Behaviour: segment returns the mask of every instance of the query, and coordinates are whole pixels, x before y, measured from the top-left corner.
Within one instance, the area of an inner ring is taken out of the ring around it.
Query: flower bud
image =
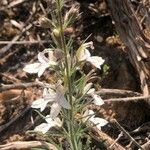
[[[55,37],[55,38],[59,38],[60,36],[60,30],[55,28],[55,30],[54,28],[52,32]]]
[[[70,21],[69,22],[68,26],[72,24],[77,17],[79,12],[79,10],[77,6],[72,6],[71,8],[66,14],[64,18],[65,23],[66,22]]]
[[[43,17],[39,19],[39,23],[41,27],[46,28],[52,28],[52,21],[49,19],[45,17]]]
[[[61,42],[60,33],[60,29],[56,28],[54,30],[53,28],[51,35],[54,41],[58,44],[62,43]]]

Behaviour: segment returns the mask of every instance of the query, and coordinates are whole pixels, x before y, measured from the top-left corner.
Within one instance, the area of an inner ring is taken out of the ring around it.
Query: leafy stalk
[[[76,139],[73,127],[74,118],[73,101],[72,96],[73,98],[72,91],[72,82],[70,72],[70,68],[68,60],[69,53],[68,52],[65,39],[64,32],[63,20],[61,10],[61,0],[57,0],[57,4],[58,18],[58,22],[60,29],[60,35],[61,43],[61,47],[64,53],[65,63],[66,68],[64,69],[66,69],[67,83],[68,87],[69,101],[71,106],[71,110],[68,111],[69,113],[70,120],[68,130],[69,130],[70,138],[70,143],[73,150],[78,150],[77,142]]]

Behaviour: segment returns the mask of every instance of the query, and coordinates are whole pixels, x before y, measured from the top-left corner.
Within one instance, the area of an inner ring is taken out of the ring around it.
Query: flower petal
[[[93,99],[93,103],[96,105],[99,105],[100,106],[104,104],[104,102],[100,96],[96,94],[92,94],[94,95],[92,96],[94,100]]]
[[[46,88],[44,88],[43,93],[43,97],[47,95],[48,93],[48,89]]]
[[[101,69],[100,65],[101,66],[104,62],[104,59],[100,58],[102,57],[95,56],[91,56],[93,57],[90,57],[86,60],[88,61],[97,68]]]
[[[101,129],[101,127],[106,125],[107,123],[108,125],[108,121],[102,118],[95,117],[94,119],[94,117],[89,119],[89,120],[95,124],[100,131]]]
[[[91,41],[92,42],[84,43],[83,43],[79,48],[76,53],[76,58],[77,56],[78,61],[82,61],[87,59],[87,58],[91,56],[91,55],[88,49],[86,48],[90,48],[93,49],[94,47],[93,46],[93,42]]]
[[[55,100],[56,96],[56,92],[52,89],[51,88],[44,90],[43,95],[44,100],[50,102],[56,101]]]
[[[61,127],[63,123],[57,116],[54,120],[56,125],[56,126]]]
[[[88,110],[88,109],[84,112],[83,116],[83,120],[82,118],[83,122],[89,121],[87,120],[91,119],[92,116],[92,119],[95,115],[94,116],[94,111],[92,110]]]
[[[57,62],[53,61],[50,60],[49,63],[49,65],[53,66],[57,65]]]
[[[45,57],[44,53],[43,52],[39,52],[38,57],[39,62],[44,64],[49,62],[49,59]]]
[[[31,73],[38,73],[40,65],[40,63],[35,63],[27,65],[22,69],[26,72]]]
[[[94,115],[94,111],[92,110],[88,110],[88,115]]]
[[[43,98],[39,98],[41,99],[38,99],[32,102],[32,103],[31,107],[34,108],[40,108],[40,106],[43,102],[44,101]]]
[[[62,125],[62,121],[57,117],[53,119],[49,117],[51,116],[49,115],[47,115],[46,118],[47,123],[49,124],[53,124],[55,126],[61,127]]]
[[[48,102],[44,101],[44,99],[42,98],[40,99],[38,99],[34,101],[33,102],[31,106],[33,108],[37,108],[38,109],[39,107],[41,112],[45,109]]]
[[[86,59],[90,57],[91,57],[91,55],[89,51],[90,50],[85,49],[84,54]]]
[[[108,122],[108,121],[102,118],[97,117],[96,118],[94,114],[95,114],[93,110],[86,110],[83,115],[83,117],[84,117],[86,118],[82,121],[87,121],[89,118],[89,122],[90,121],[95,125],[96,125],[99,130],[101,130],[101,127],[106,125]]]
[[[56,91],[56,99],[57,103],[63,107],[63,108],[70,109],[71,107],[69,103],[64,96],[65,92],[65,91],[64,87],[60,84],[58,84]]]
[[[90,54],[89,50],[85,49],[83,49],[80,53],[78,57],[79,62],[80,61],[83,61],[90,57],[91,54]]]
[[[43,123],[41,124],[34,129],[35,131],[42,132],[44,135],[52,126],[52,125],[47,123]]]
[[[57,103],[53,103],[51,107],[50,115],[50,119],[51,118],[53,119],[57,117],[61,110],[61,106]]]
[[[64,95],[60,95],[59,97],[58,95],[58,100],[59,106],[60,104],[63,108],[67,109],[70,109],[71,107],[69,103],[65,98]]]
[[[83,94],[84,94],[88,93],[91,88],[91,87],[93,83],[87,83],[84,88],[83,90]]]
[[[88,48],[94,49],[93,42],[91,40],[90,42],[84,43],[84,47],[86,48],[90,47]]]
[[[89,95],[90,95],[94,94],[95,90],[96,89],[92,88],[86,93]]]
[[[46,69],[47,67],[48,69],[48,65],[46,64],[42,64],[39,66],[38,77],[41,77],[44,72]]]
[[[53,52],[52,50],[48,52],[49,58],[49,63],[52,65],[57,65],[57,61],[56,63],[57,60],[55,56],[54,55],[54,50]]]

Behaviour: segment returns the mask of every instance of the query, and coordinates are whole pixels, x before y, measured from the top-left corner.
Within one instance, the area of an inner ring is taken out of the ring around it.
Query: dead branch
[[[136,96],[140,96],[141,94],[137,92],[127,90],[115,89],[105,89],[104,88],[100,89],[98,92],[97,90],[97,94],[101,95],[102,96],[106,96],[109,97],[107,96],[111,97],[109,96],[113,97],[111,96],[115,97],[113,96],[117,97],[121,97],[126,96],[124,97],[131,96],[129,97]]]
[[[20,83],[21,81],[13,76],[11,75],[6,74],[8,73],[0,73],[0,76],[5,77],[9,82],[14,83]]]
[[[29,44],[36,44],[43,43],[41,44],[46,43],[51,43],[51,41],[41,40],[39,41],[36,40],[32,41],[0,41],[0,45],[11,44],[16,45]]]
[[[131,134],[135,134],[149,132],[150,130],[150,122],[147,122],[143,124],[131,132],[129,133]]]
[[[140,150],[145,150],[145,149],[141,147],[129,133],[118,123],[116,119],[113,119],[112,121],[118,128],[118,130],[119,128],[121,132],[122,131],[124,135],[128,138],[129,138],[129,140],[133,142]]]
[[[29,87],[33,87],[37,86],[35,87],[39,86],[43,86],[45,85],[40,82],[32,82],[30,83],[25,83],[11,84],[7,85],[1,84],[0,87],[0,92],[12,89],[25,89]]]
[[[12,119],[7,123],[3,125],[0,126],[0,132],[4,131],[5,130],[9,127],[15,122],[22,117],[28,112],[30,112],[28,111],[32,108],[29,106],[26,108],[24,108],[26,109],[22,111],[22,112]],[[0,145],[0,147],[1,147],[1,146]]]
[[[150,95],[148,96],[142,96],[134,97],[120,98],[118,98],[106,99],[103,101],[108,102],[123,102],[136,101],[134,102],[141,100],[149,100],[150,99]]]
[[[12,40],[10,44],[9,42],[8,45],[7,45],[1,49],[0,54],[0,58],[1,56],[2,55],[8,50],[12,47],[13,43],[14,42],[18,41],[24,33],[28,30],[32,28],[33,24],[30,24],[25,27],[24,28],[20,33],[21,34],[16,35]]]
[[[15,0],[17,1],[13,1],[6,7],[9,8],[15,7],[23,3],[29,1],[27,0]]]
[[[144,33],[141,28],[141,27],[140,23],[135,14],[131,6],[131,4],[129,0],[108,0],[108,2],[111,12],[112,17],[115,23],[116,29],[118,32],[120,36],[120,37],[128,49],[128,53],[130,58],[131,63],[134,67],[140,79],[141,85],[141,91],[142,89],[144,95],[149,95],[150,93],[150,40]]]
[[[118,97],[127,96],[132,96],[130,97],[135,96],[140,96],[141,94],[139,93],[127,90],[113,89],[102,89],[104,88],[100,89],[101,90],[97,91],[97,95],[98,94],[102,96],[106,96],[104,95],[111,96],[118,96],[116,97],[120,96]],[[7,85],[1,84],[0,87],[0,92],[12,89],[21,89],[19,88],[24,89],[29,87],[38,86],[42,86],[44,85],[40,82],[33,82],[29,83],[25,83],[11,84]]]
[[[122,130],[121,132],[115,140],[114,143],[111,144],[108,149],[112,149],[114,146],[120,139],[123,135],[123,134]]]
[[[131,97],[121,98],[117,98],[105,99],[105,102],[116,102],[125,101],[123,102],[135,101],[135,102],[139,100],[148,100],[150,99],[150,95],[148,96],[139,96],[142,94],[135,92],[126,90],[112,89],[102,89],[97,92],[97,94],[98,94],[102,96],[108,96],[106,97],[111,96],[133,96]],[[29,83],[23,83],[11,84],[7,85],[1,84],[0,87],[0,92],[5,91],[12,89],[25,89],[29,87],[44,87],[44,84],[40,82],[33,82]]]
[[[26,141],[22,142],[20,141],[16,141],[18,142],[7,143],[9,144],[0,145],[0,149],[3,150],[9,150],[13,149],[18,150],[24,149],[25,150],[29,150],[31,148],[45,148],[49,150],[58,150],[55,146],[49,143],[42,141]]]
[[[93,127],[92,130],[93,133],[90,133],[90,136],[94,139],[99,142],[102,141],[106,141],[103,143],[107,148],[110,147],[113,143],[113,148],[112,146],[111,150],[126,150],[124,148],[113,139],[105,133],[104,132],[99,130],[95,127]]]
[[[113,89],[102,89],[96,93],[102,96],[105,96],[105,94],[108,98],[108,94],[115,96],[118,95],[116,96],[121,96],[134,95],[131,97],[121,98],[117,98],[105,99],[105,102],[120,102],[125,101],[123,102],[135,101],[135,102],[139,100],[148,100],[150,99],[150,95],[148,96],[137,96],[141,94],[139,93],[125,90]],[[38,86],[44,87],[44,84],[40,82],[32,82],[30,83],[23,83],[13,84],[5,85],[1,84],[0,87],[0,92],[12,89],[25,89],[29,87],[40,87]]]

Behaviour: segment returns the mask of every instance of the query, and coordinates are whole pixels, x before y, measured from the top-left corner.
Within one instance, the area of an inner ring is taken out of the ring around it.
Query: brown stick
[[[25,142],[17,141],[19,142],[14,142],[2,145],[0,145],[0,150],[10,150],[12,149],[19,150],[23,149],[26,150],[24,149],[29,150],[31,148],[45,148],[49,150],[58,150],[55,146],[49,143],[42,141],[23,141]]]
[[[35,40],[37,41],[0,41],[0,45],[1,45],[5,44],[3,45],[7,44],[11,44],[15,45],[15,44],[19,45],[26,44],[36,44],[43,43],[41,44],[45,43],[49,43],[52,41],[48,41],[44,40],[39,41]]]
[[[96,132],[96,137],[95,134],[91,133],[90,134],[91,137],[97,141],[105,141],[103,144],[108,148],[109,147],[113,144],[114,144],[112,148],[110,149],[113,150],[125,150],[121,145],[114,141],[116,140],[113,139],[105,133],[104,132],[99,130],[95,127],[93,127],[92,130],[92,132]]]
[[[9,8],[16,7],[16,6],[21,4],[27,1],[28,0],[15,0],[17,1],[13,1],[6,7]]]
[[[120,98],[115,98],[103,100],[106,102],[123,102],[121,101],[127,102],[132,101],[145,100],[149,100],[150,99],[150,95],[148,96],[142,96],[134,97]]]
[[[133,142],[140,150],[144,150],[145,149],[141,147],[129,133],[116,121],[118,120],[113,119],[112,122],[122,131],[125,136],[129,138],[129,140]]]
[[[39,82],[33,82],[29,83],[20,83],[16,84],[2,85],[4,84],[0,85],[0,92],[12,89],[25,89],[29,87],[39,86],[43,86],[45,85]]]
[[[20,83],[22,81],[18,79],[11,75],[9,75],[6,73],[0,73],[0,76],[4,77],[10,82],[11,80],[11,83]]]
[[[112,17],[115,22],[116,28],[120,36],[120,37],[128,49],[128,52],[131,63],[134,67],[135,68],[140,79],[141,85],[141,89],[144,95],[149,95],[150,93],[150,53],[149,49],[150,45],[150,39],[143,34],[145,33],[141,30],[141,26],[139,21],[135,15],[135,13],[131,6],[131,4],[129,0],[108,0],[108,2],[111,12]]]
[[[22,117],[27,113],[28,113],[31,108],[29,105],[28,107],[15,117],[9,121],[9,122],[5,124],[0,126],[0,132],[4,131],[5,130],[9,127],[15,122]]]
[[[103,95],[110,96],[119,96],[119,97],[123,96],[127,97],[128,96],[132,96],[130,97],[135,96],[139,96],[143,94],[136,92],[127,90],[115,89],[105,89],[104,88],[100,89],[98,92],[97,90],[97,94],[101,95],[102,97]]]
[[[109,95],[116,96],[139,96],[142,94],[135,92],[126,90],[114,89],[99,89],[101,90],[97,91],[97,94],[100,94],[102,96],[107,95],[111,96]],[[22,88],[20,89],[24,88],[23,89],[28,87],[37,86],[43,86],[43,84],[38,82],[32,82],[30,83],[24,83],[14,84],[4,85],[0,85],[0,92],[3,91],[9,90],[12,89],[18,89]]]
[[[150,99],[150,95],[148,96],[137,96],[141,94],[139,93],[125,90],[113,89],[102,89],[96,93],[102,95],[107,95],[107,97],[109,93],[110,94],[114,96],[114,95],[121,96],[133,95],[134,97],[118,98],[105,99],[105,102],[117,102],[122,101],[127,102],[131,101],[146,100]],[[12,89],[25,89],[29,87],[42,86],[42,87],[45,85],[39,82],[32,82],[30,83],[21,83],[15,84],[5,85],[1,85],[0,88],[0,92]],[[136,98],[135,96],[136,94]]]
[[[1,49],[0,54],[0,58],[1,56],[2,55],[8,50],[12,47],[14,41],[15,43],[18,39],[19,40],[22,35],[23,34],[28,30],[32,28],[33,24],[30,24],[25,27],[23,29],[20,33],[21,34],[16,35],[12,40],[10,44],[9,42],[8,45],[7,45]]]

